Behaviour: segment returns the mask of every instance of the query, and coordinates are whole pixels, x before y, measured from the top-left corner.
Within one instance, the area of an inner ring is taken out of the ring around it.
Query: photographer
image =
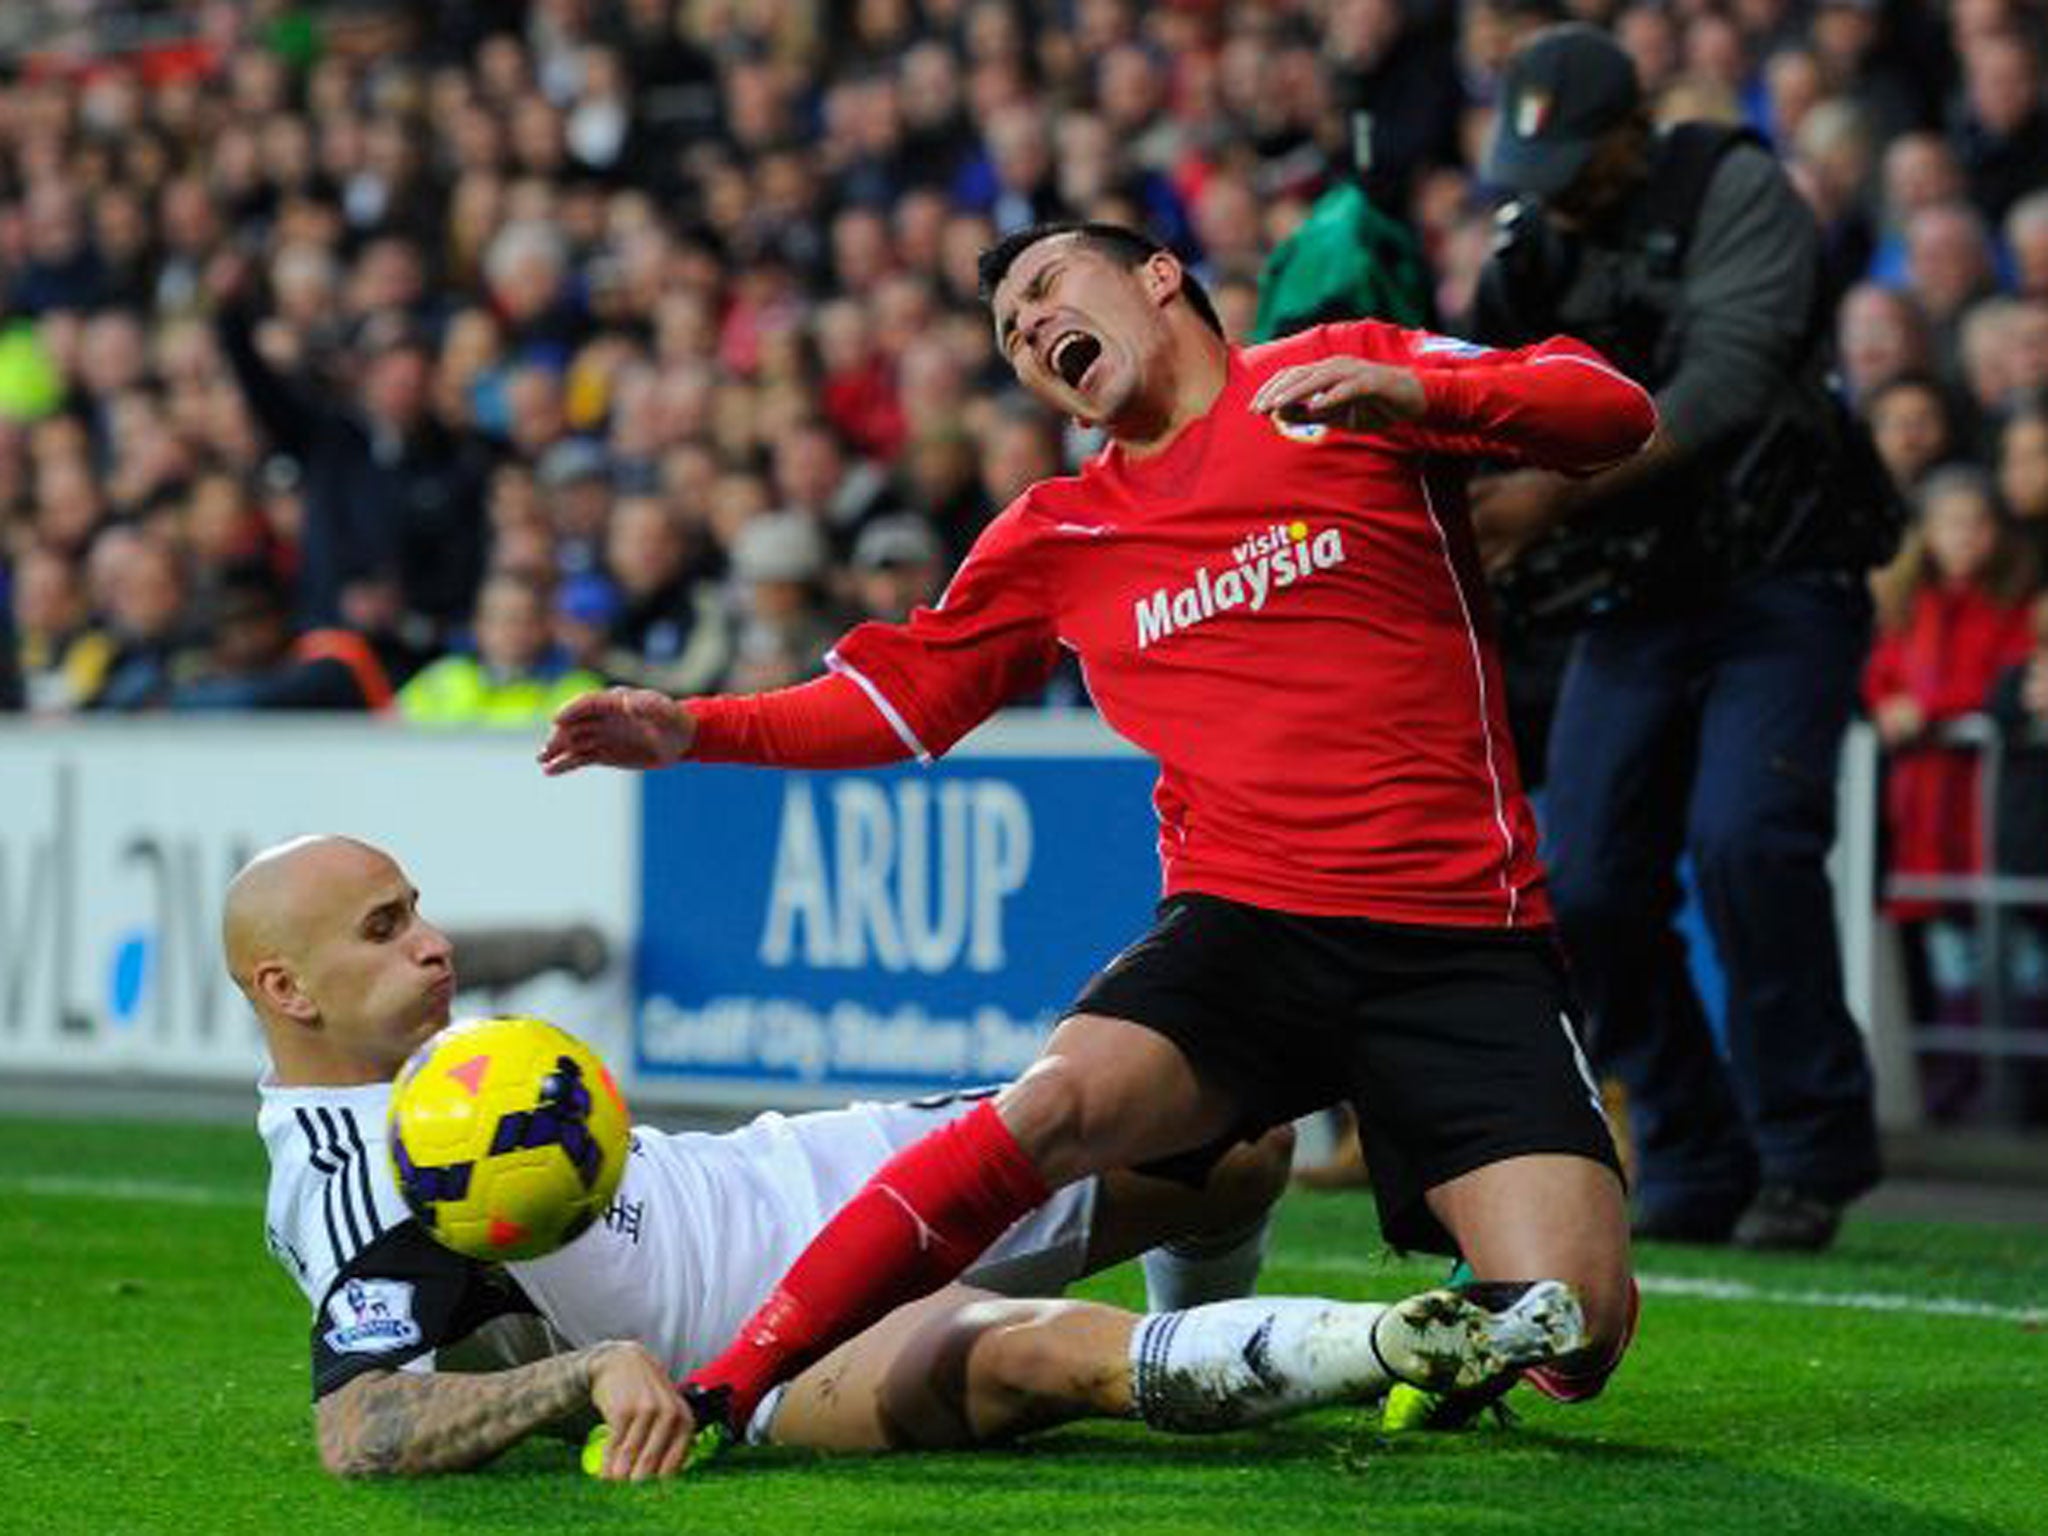
[[[1473,512],[1510,620],[1582,622],[1565,666],[1549,748],[1546,844],[1561,927],[1589,1018],[1596,1065],[1626,1088],[1639,1166],[1634,1228],[1644,1237],[1815,1250],[1832,1241],[1843,1206],[1879,1178],[1870,1068],[1844,1000],[1825,858],[1833,838],[1836,764],[1870,630],[1863,570],[1895,534],[1890,499],[1827,384],[1815,221],[1771,155],[1743,131],[1695,123],[1656,133],[1628,56],[1607,34],[1573,24],[1540,32],[1509,62],[1486,174],[1519,197],[1481,282],[1475,335],[1503,346],[1558,332],[1584,337],[1655,394],[1662,426],[1652,447],[1624,467],[1578,482],[1522,471],[1474,485]],[[1727,984],[1726,1055],[1717,1050],[1676,929],[1679,856],[1688,853]]]

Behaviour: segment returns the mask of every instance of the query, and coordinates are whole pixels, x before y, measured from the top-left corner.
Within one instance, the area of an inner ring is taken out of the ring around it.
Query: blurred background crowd
[[[1565,13],[1555,0],[1276,0],[1263,4],[1069,0],[537,0],[531,4],[71,4],[10,7],[10,80],[0,94],[0,511],[10,635],[7,702],[36,712],[275,706],[397,707],[424,718],[530,718],[597,677],[692,691],[765,688],[810,674],[850,618],[899,615],[932,593],[990,513],[1091,446],[1010,390],[974,292],[974,255],[1000,233],[1052,215],[1138,221],[1172,241],[1246,332],[1262,263],[1328,186],[1354,176],[1419,234],[1441,323],[1455,327],[1489,243],[1493,199],[1474,175],[1499,65],[1520,36]],[[2048,511],[2048,142],[2039,11],[2010,0],[1579,2],[1629,48],[1663,115],[1748,121],[1785,157],[1825,226],[1845,374],[1894,474],[1930,506],[1928,535],[1887,579],[1893,627],[1910,626],[1920,588],[1976,586],[2011,610],[2033,589]],[[1987,646],[2005,664],[2029,648],[2018,620]],[[1903,730],[1906,705],[1883,695],[1877,718]]]
[[[984,521],[1027,484],[1079,462],[1089,434],[1041,414],[1011,388],[975,294],[974,256],[1000,234],[1052,215],[1139,222],[1170,241],[1214,291],[1234,335],[1250,331],[1263,262],[1329,187],[1355,182],[1416,233],[1438,324],[1456,329],[1490,243],[1496,197],[1475,176],[1501,63],[1521,38],[1568,13],[1612,27],[1665,118],[1747,122],[1783,157],[1822,224],[1844,378],[1923,525],[1880,583],[1886,625],[1868,696],[1880,733],[1904,742],[1943,711],[1972,710],[2037,648],[2030,606],[2048,551],[2048,122],[2041,57],[2047,10],[2026,0],[1161,0],[357,0],[146,5],[63,0],[10,6],[0,29],[0,579],[8,625],[0,699],[28,712],[309,707],[396,709],[421,719],[531,721],[599,678],[687,692],[761,689],[810,675],[850,620],[899,616],[934,593]],[[2047,675],[2013,682],[2015,699],[2048,708]]]
[[[533,727],[570,695],[609,680],[692,693],[759,690],[812,676],[847,625],[930,601],[985,522],[1030,483],[1076,466],[1097,444],[1082,426],[1049,418],[1010,384],[976,293],[976,254],[1006,232],[1055,216],[1145,225],[1208,283],[1234,339],[1254,334],[1269,257],[1336,191],[1370,198],[1358,287],[1382,315],[1458,330],[1471,305],[1503,199],[1478,176],[1504,62],[1526,37],[1561,18],[1605,25],[1632,57],[1659,119],[1745,123],[1779,155],[1824,231],[1825,288],[1844,384],[1916,518],[1899,558],[1875,577],[1880,617],[1863,703],[1889,755],[1886,828],[1894,874],[1946,876],[1985,867],[1979,760],[1942,728],[1988,708],[2025,742],[2048,720],[2048,4],[2041,0],[1219,0],[27,0],[0,10],[0,708],[43,718],[98,712],[332,708]],[[1978,961],[1953,893],[1892,883],[1889,915],[1921,931],[1918,1016],[1974,1023]],[[2048,757],[2036,750],[2002,776],[1996,868],[2048,875]],[[2048,926],[2024,918],[2006,991],[2048,1016]],[[1309,289],[1352,255],[1341,232],[1290,269]],[[1045,702],[1086,702],[1073,674],[1055,677]]]

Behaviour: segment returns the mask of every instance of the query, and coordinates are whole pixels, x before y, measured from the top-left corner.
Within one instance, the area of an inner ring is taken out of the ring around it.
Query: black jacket
[[[467,622],[488,553],[484,497],[490,453],[482,438],[450,430],[430,417],[409,439],[379,444],[365,420],[336,400],[319,398],[272,368],[256,349],[248,315],[231,312],[219,324],[224,352],[250,405],[277,450],[297,460],[302,469],[305,501],[296,618],[302,629],[342,623],[340,599],[343,586],[359,578],[394,574],[401,584],[408,618],[427,620],[440,638]]]

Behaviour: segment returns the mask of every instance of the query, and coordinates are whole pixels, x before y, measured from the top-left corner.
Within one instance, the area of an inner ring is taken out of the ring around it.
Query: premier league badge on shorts
[[[417,1344],[423,1335],[412,1315],[413,1285],[402,1281],[349,1279],[328,1299],[328,1310],[334,1326],[323,1336],[328,1347],[336,1353],[383,1353]]]

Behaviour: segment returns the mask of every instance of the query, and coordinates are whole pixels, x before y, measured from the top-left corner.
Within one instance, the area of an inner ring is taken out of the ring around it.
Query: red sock
[[[989,1101],[934,1131],[892,1156],[820,1231],[722,1354],[688,1378],[692,1394],[726,1395],[722,1407],[730,1428],[743,1429],[764,1393],[900,1306],[956,1279],[1009,1225],[1047,1199],[1048,1188]]]

